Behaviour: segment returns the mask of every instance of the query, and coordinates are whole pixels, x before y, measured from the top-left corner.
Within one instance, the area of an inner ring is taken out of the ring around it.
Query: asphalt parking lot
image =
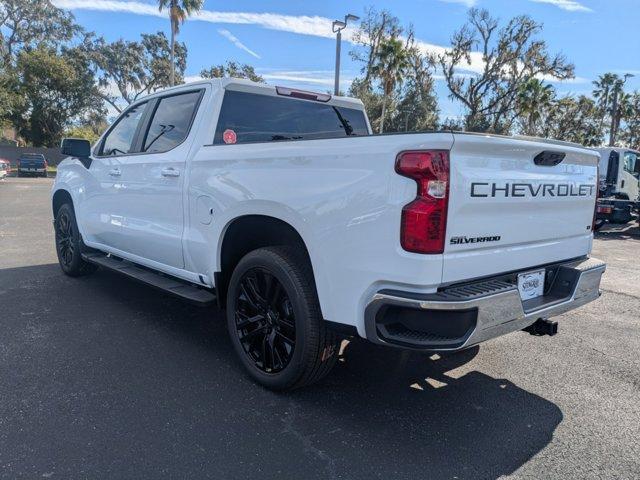
[[[520,331],[457,355],[439,358],[378,347],[359,341],[350,342],[334,372],[321,384],[290,394],[274,394],[251,383],[235,360],[221,313],[191,306],[103,270],[83,279],[66,278],[58,267],[54,251],[49,196],[52,180],[12,178],[0,182],[0,478],[120,478],[286,478],[361,479],[626,478],[640,478],[640,231],[636,228],[610,228],[595,239],[594,255],[608,262],[600,300],[560,318],[560,334],[539,339]]]

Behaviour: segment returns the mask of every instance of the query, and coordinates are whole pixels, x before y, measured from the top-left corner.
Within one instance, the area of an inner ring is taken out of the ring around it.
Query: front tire
[[[338,356],[338,337],[327,328],[321,314],[311,267],[306,257],[292,247],[270,247],[254,250],[240,260],[231,277],[227,294],[227,321],[229,333],[236,352],[252,378],[265,387],[275,390],[290,390],[317,382],[327,374],[335,364]]]
[[[86,275],[95,271],[97,266],[83,260],[81,254],[87,249],[82,241],[78,228],[73,207],[70,203],[65,203],[57,211],[54,223],[55,235],[56,251],[61,269],[67,275],[74,277]]]

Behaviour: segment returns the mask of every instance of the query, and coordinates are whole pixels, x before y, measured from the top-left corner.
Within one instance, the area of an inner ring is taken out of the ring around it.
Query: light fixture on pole
[[[336,33],[336,50],[335,69],[334,92],[335,95],[339,95],[339,83],[340,65],[341,43],[341,31],[346,28],[349,21],[355,21],[359,20],[359,17],[352,14],[347,14],[344,19],[344,21],[336,20],[332,23],[332,29],[333,33]]]

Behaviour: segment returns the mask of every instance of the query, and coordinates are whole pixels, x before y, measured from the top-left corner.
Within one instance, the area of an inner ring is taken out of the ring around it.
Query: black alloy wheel
[[[74,209],[70,203],[65,203],[56,212],[54,224],[56,251],[60,266],[64,273],[70,276],[79,276],[91,273],[97,269],[96,265],[86,262],[82,257],[82,252],[88,250],[83,242],[77,226]]]
[[[58,214],[55,225],[56,245],[58,256],[61,266],[69,268],[71,266],[74,259],[74,243],[72,222],[68,211],[65,209]]]
[[[296,326],[294,311],[290,299],[279,280],[267,270],[259,268],[251,268],[241,277],[238,291],[235,315],[235,321],[236,333],[245,353],[251,360],[257,368],[266,373],[277,373],[283,370],[290,362],[295,350]]]
[[[335,333],[329,329],[321,313],[311,266],[308,256],[302,249],[290,246],[269,246],[249,252],[236,265],[230,278],[226,294],[227,324],[231,340],[237,355],[251,377],[265,387],[275,390],[290,390],[315,383],[328,374],[337,361],[339,340]]]

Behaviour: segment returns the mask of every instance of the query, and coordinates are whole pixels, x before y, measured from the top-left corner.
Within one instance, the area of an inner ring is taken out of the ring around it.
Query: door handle
[[[121,176],[121,172],[120,169],[116,168],[111,170],[110,169],[109,174],[110,176],[117,177]]]
[[[164,168],[161,172],[162,176],[167,177],[177,177],[180,175],[180,171],[171,167],[167,167],[169,168]]]

